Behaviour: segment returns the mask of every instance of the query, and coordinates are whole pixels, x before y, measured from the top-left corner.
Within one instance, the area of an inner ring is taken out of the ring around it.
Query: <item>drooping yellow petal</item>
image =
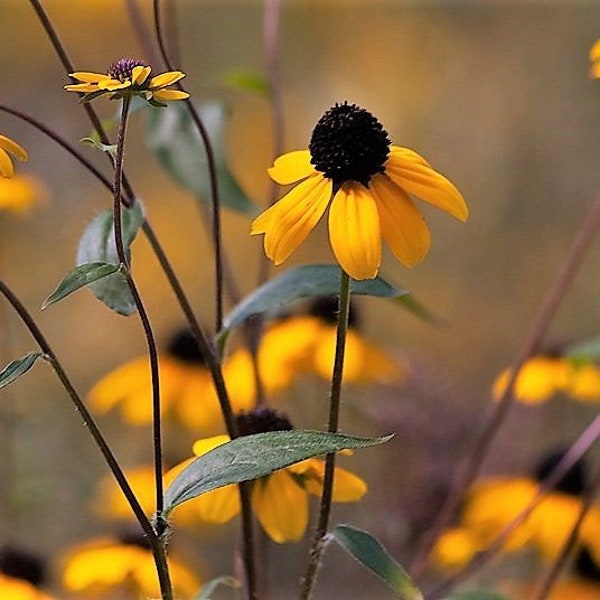
[[[46,595],[44,592],[28,582],[22,579],[5,575],[0,572],[0,596],[5,600],[52,600],[50,596]]]
[[[11,139],[5,136],[0,134],[0,148],[4,149],[4,150],[9,152],[13,155],[20,161],[26,161],[28,157],[27,152],[18,143]]]
[[[573,365],[566,385],[565,392],[577,399],[586,402],[600,402],[600,370],[597,365],[590,363],[580,365]]]
[[[151,67],[149,66],[137,65],[132,70],[131,80],[133,85],[141,85],[145,82],[149,75],[151,71]]]
[[[335,502],[352,502],[357,501],[363,497],[367,491],[367,486],[364,480],[353,473],[340,467],[335,467],[334,485],[332,499]],[[324,461],[316,459],[309,459],[301,463],[297,470],[293,471],[302,474],[302,485],[307,492],[316,496],[321,496],[323,488],[325,465]],[[294,465],[288,469],[292,470]]]
[[[302,243],[317,224],[326,209],[331,197],[332,185],[331,181],[321,176],[313,176],[297,185],[273,206],[255,220],[253,224],[252,234],[260,233],[264,225],[267,225],[265,232],[264,247],[266,255],[277,265],[285,261]]]
[[[299,487],[284,469],[273,473],[265,478],[255,481],[252,493],[252,503],[253,509],[260,523],[271,539],[278,543],[283,543],[297,541],[302,537],[306,529],[308,521],[308,500],[306,492]]]
[[[595,62],[600,61],[600,39],[598,39],[592,46],[590,49],[589,54],[589,58],[591,62]]]
[[[75,72],[69,74],[69,76],[79,81],[86,83],[97,83],[102,80],[111,79],[109,75],[105,74],[101,74],[92,72]]]
[[[434,547],[432,556],[435,563],[441,567],[451,569],[456,569],[461,567],[468,563],[481,548],[471,531],[466,528],[458,527],[448,529],[443,533],[437,541]]]
[[[430,243],[430,235],[429,230],[423,218],[408,195],[400,188],[386,177],[381,175],[375,175],[370,183],[379,213],[382,236],[389,246],[397,260],[406,266],[411,267],[423,260],[428,251]]]
[[[97,83],[99,90],[114,91],[131,87],[132,82],[129,80],[122,82],[116,79],[109,78]]]
[[[178,90],[161,89],[151,92],[151,96],[155,99],[160,102],[166,102],[173,101],[184,100],[190,97],[189,93]]]
[[[97,83],[79,83],[81,84],[76,84],[64,85],[64,89],[68,91],[72,91],[82,93],[91,93],[95,92],[99,90]]]
[[[192,449],[194,454],[197,456],[201,456],[205,454],[211,450],[227,442],[230,440],[229,436],[225,434],[214,436],[208,438],[200,439],[194,442]]]
[[[172,71],[163,73],[156,76],[151,79],[149,85],[149,89],[153,90],[155,89],[172,85],[180,80],[185,77],[185,73],[178,71]]]
[[[0,147],[0,175],[6,178],[10,178],[14,176],[14,166],[12,161],[7,152]]]
[[[329,235],[332,248],[338,262],[347,274],[357,280],[371,279],[377,275],[381,260],[381,238],[379,217],[375,201],[369,190],[360,184],[351,181],[342,185],[332,201],[329,213]]]
[[[276,159],[273,166],[268,169],[269,176],[280,185],[285,185],[293,183],[316,173],[314,166],[310,162],[311,156],[309,150],[299,150],[286,153]]]
[[[216,489],[212,490],[190,501],[190,510],[193,509],[195,513],[201,521],[214,524],[223,524],[229,521],[239,513],[240,509],[240,499],[238,489],[236,485],[229,485]],[[174,513],[176,517],[177,508]],[[184,508],[185,504],[181,506]]]
[[[393,146],[385,164],[385,174],[389,176],[392,181],[409,193],[414,195],[444,211],[464,222],[468,216],[468,208],[462,196],[456,187],[445,177],[430,167],[426,161],[414,151]]]

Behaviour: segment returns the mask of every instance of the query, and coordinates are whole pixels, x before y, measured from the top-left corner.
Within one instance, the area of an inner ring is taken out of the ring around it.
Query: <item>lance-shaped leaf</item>
[[[165,510],[167,514],[178,505],[209,491],[227,485],[255,479],[268,475],[274,471],[309,458],[346,449],[363,448],[383,443],[393,437],[367,438],[313,431],[292,430],[262,433],[240,437],[219,446],[192,461],[176,478],[165,492]]]
[[[396,593],[397,597],[403,600],[422,600],[423,596],[401,565],[392,558],[378,540],[365,531],[346,525],[337,525],[329,535],[364,566],[373,572],[385,582]]]
[[[77,265],[101,262],[114,265],[119,263],[118,255],[115,247],[113,215],[111,209],[102,212],[93,219],[84,232],[80,240],[76,260]],[[122,315],[131,315],[135,310],[135,303],[125,278],[121,272],[115,272],[94,283],[89,284],[89,288],[95,296],[113,310]],[[131,259],[130,247],[144,221],[144,215],[140,201],[136,201],[132,208],[122,208],[122,235],[128,261]]]
[[[341,276],[339,267],[335,265],[317,265],[298,266],[287,271],[258,288],[244,299],[225,317],[223,327],[219,334],[220,338],[226,336],[227,332],[251,316],[281,309],[300,299],[310,297],[335,295],[339,293]],[[351,294],[373,296],[390,299],[406,307],[413,312],[426,316],[426,311],[409,294],[406,290],[395,288],[380,277],[369,280],[350,280],[350,290]]]
[[[471,591],[454,593],[450,596],[446,597],[445,600],[509,600],[504,596],[499,594],[491,591],[481,590],[473,590]]]
[[[169,174],[182,186],[196,195],[201,201],[210,202],[212,197],[206,150],[201,137],[190,115],[185,103],[175,103],[163,110],[151,111],[148,121],[147,134],[147,142]],[[257,207],[249,200],[229,168],[226,156],[225,143],[225,128],[227,117],[227,110],[224,104],[215,102],[201,105],[196,107],[210,141],[215,163],[220,203],[225,207],[252,216],[258,213]]]
[[[0,389],[9,385],[29,370],[35,363],[38,359],[44,356],[41,352],[30,352],[23,357],[12,361],[0,372]]]
[[[96,262],[82,264],[66,275],[56,288],[44,301],[42,305],[42,310],[51,305],[63,299],[80,288],[84,287],[102,279],[118,271],[121,265],[109,264],[102,262]]]

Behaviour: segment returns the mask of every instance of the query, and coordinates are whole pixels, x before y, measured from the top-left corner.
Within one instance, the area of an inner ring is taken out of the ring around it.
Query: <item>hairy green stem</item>
[[[338,432],[346,341],[347,334],[350,302],[350,277],[342,270],[341,276],[338,319],[336,339],[336,347],[331,385],[328,430],[329,434]],[[301,600],[308,600],[311,596],[324,546],[324,539],[327,533],[329,523],[333,491],[335,468],[335,453],[329,453],[326,458],[323,488],[317,525],[309,553],[309,560],[301,591]]]

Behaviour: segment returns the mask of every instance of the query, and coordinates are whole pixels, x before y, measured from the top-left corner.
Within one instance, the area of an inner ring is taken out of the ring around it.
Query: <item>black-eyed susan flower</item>
[[[53,600],[41,588],[45,579],[45,569],[41,560],[30,553],[14,547],[5,547],[0,550],[0,597],[4,600]]]
[[[18,143],[6,136],[0,134],[0,176],[7,178],[13,177],[14,173],[14,165],[10,155],[20,161],[25,161],[28,157],[27,153]]]
[[[65,589],[79,597],[85,597],[90,593],[95,598],[99,596],[108,598],[120,597],[129,598],[161,598],[160,588],[154,560],[143,535],[127,531],[117,536],[110,536],[89,540],[72,548],[63,558],[62,582]],[[192,598],[198,593],[201,584],[196,575],[184,563],[170,555],[169,560],[169,569],[175,594],[181,598]]]
[[[304,241],[329,208],[328,225],[330,243],[337,261],[347,274],[358,280],[374,278],[379,271],[381,260],[381,239],[385,240],[398,260],[406,266],[413,266],[424,258],[431,243],[428,227],[409,195],[414,195],[463,221],[467,219],[468,210],[462,195],[448,179],[433,169],[425,159],[412,150],[393,145],[382,125],[372,114],[356,105],[345,102],[333,106],[321,118],[313,130],[308,149],[287,153],[278,158],[269,170],[270,177],[282,185],[300,182],[280,200],[253,221],[251,234],[264,234],[264,252],[277,265],[283,263]]]
[[[434,554],[437,564],[447,567],[460,567],[491,544],[499,534],[531,504],[539,490],[539,482],[547,476],[562,457],[562,453],[554,453],[544,459],[536,469],[536,478],[518,477],[488,477],[475,484],[467,494],[458,526],[448,529],[437,543]],[[585,474],[582,463],[577,463],[533,510],[525,522],[516,529],[506,541],[503,552],[513,552],[528,547],[534,548],[544,560],[551,561],[556,559],[567,540],[579,516],[582,505],[581,494],[585,485]],[[586,547],[595,559],[600,559],[600,506],[594,505],[585,518],[579,531],[579,544]]]
[[[514,387],[514,396],[518,401],[528,404],[536,404],[546,401],[555,394],[562,393],[582,402],[600,402],[600,368],[590,361],[574,360],[558,351],[554,351],[534,356],[527,360],[518,374]],[[511,373],[511,369],[506,369],[498,376],[493,385],[493,396],[497,399],[501,397],[504,392]]]
[[[196,430],[205,431],[215,430],[222,422],[220,407],[210,373],[204,363],[202,355],[194,338],[189,330],[182,330],[175,335],[159,358],[161,402],[161,409],[165,415],[173,415],[183,424]],[[152,423],[151,392],[151,373],[147,355],[130,361],[108,374],[92,387],[88,396],[90,406],[99,413],[105,413],[114,408],[119,408],[125,421],[133,425],[146,425]],[[243,410],[252,407],[255,398],[238,384],[230,390],[230,400],[235,410]],[[229,373],[236,370],[236,365],[229,366],[227,362],[223,367],[225,380],[231,379]]]
[[[312,458],[272,473],[252,483],[251,500],[254,513],[268,536],[277,543],[296,542],[304,535],[308,521],[308,494],[321,495],[324,475],[324,461]],[[226,523],[240,512],[239,494],[236,486],[231,485],[208,492],[184,504],[195,511],[197,520],[210,523]],[[247,435],[269,431],[291,430],[292,426],[286,416],[271,409],[262,407],[236,415],[236,420],[240,434]],[[349,471],[336,467],[333,502],[350,502],[359,500],[368,490],[363,480]],[[222,435],[196,441],[193,448],[194,456],[200,456],[229,441],[229,436]],[[193,457],[175,467],[166,477],[173,477],[191,462]],[[180,507],[173,512],[175,516]]]
[[[16,175],[10,178],[0,178],[0,212],[5,211],[20,215],[24,215],[30,212],[31,208],[46,198],[47,194],[44,186],[38,179],[27,175]]]
[[[187,99],[189,94],[180,90],[168,89],[186,76],[182,71],[174,71],[166,72],[150,78],[151,67],[141,60],[126,57],[118,60],[109,66],[106,74],[82,71],[71,73],[69,76],[81,83],[65,85],[66,90],[85,94],[81,100],[85,102],[105,94],[110,94],[109,99],[119,99],[125,96],[139,96],[155,106],[164,106],[164,102]]]

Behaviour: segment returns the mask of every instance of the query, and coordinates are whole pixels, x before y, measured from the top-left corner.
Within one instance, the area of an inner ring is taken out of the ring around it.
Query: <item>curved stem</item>
[[[350,277],[342,270],[341,275],[338,319],[335,354],[331,386],[328,428],[328,433],[337,433],[339,424],[339,418],[346,340],[347,335],[350,300]],[[324,480],[317,526],[309,553],[309,561],[301,592],[301,600],[308,600],[311,595],[324,546],[324,540],[329,524],[333,490],[335,467],[335,452],[326,456]]]
[[[206,129],[192,101],[188,98],[185,103],[194,124],[200,135],[206,154],[211,193],[212,217],[212,229],[213,245],[215,256],[215,332],[221,331],[223,317],[223,262],[220,203],[216,165],[213,149]],[[160,0],[153,0],[156,35],[161,55],[166,66],[169,70],[176,70],[170,59],[166,47],[162,30],[160,6]],[[179,83],[177,87],[183,88]]]
[[[450,491],[421,546],[416,553],[410,571],[416,579],[423,573],[436,541],[456,511],[464,492],[476,478],[487,455],[494,439],[514,403],[514,386],[520,370],[527,359],[539,350],[543,339],[558,309],[582,264],[591,244],[597,235],[600,228],[600,195],[592,205],[582,226],[575,237],[566,259],[556,276],[519,351],[511,368],[509,380],[501,399],[496,403],[473,443],[472,449],[462,469],[457,475]]]

